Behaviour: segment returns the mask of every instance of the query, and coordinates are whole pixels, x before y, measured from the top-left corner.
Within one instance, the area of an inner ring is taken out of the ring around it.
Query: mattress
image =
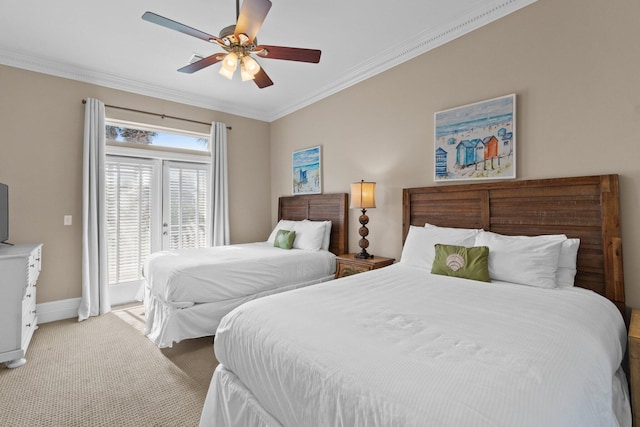
[[[204,248],[155,252],[146,259],[143,268],[143,274],[148,290],[172,307],[183,308],[196,304],[236,299],[294,284],[312,281],[333,274],[335,270],[335,255],[327,251],[309,251],[297,249],[285,250],[275,247],[267,242],[252,243]]]
[[[626,330],[621,314],[610,301],[591,291],[578,288],[541,289],[501,282],[484,283],[430,274],[424,270],[401,264],[249,302],[224,317],[215,335],[215,354],[221,364],[213,379],[203,412],[201,425],[233,425],[229,420],[256,420],[252,425],[321,426],[543,426],[607,426],[630,425],[628,390],[620,367],[626,344]],[[241,396],[247,404],[234,406]]]

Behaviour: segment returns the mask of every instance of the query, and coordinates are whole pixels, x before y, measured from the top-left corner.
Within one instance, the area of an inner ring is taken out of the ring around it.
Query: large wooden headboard
[[[507,235],[566,234],[569,238],[580,238],[575,285],[593,290],[610,299],[624,312],[624,287],[619,209],[619,193],[618,174],[596,176],[499,182],[459,185],[451,185],[403,189],[403,244],[406,238],[410,225],[422,226],[427,223],[445,227],[479,228]]]
[[[348,252],[348,197],[347,193],[336,193],[334,194],[287,196],[279,198],[278,219],[299,220],[307,219],[316,221],[327,220],[332,220],[332,225],[331,238],[329,250],[336,255],[344,254]]]

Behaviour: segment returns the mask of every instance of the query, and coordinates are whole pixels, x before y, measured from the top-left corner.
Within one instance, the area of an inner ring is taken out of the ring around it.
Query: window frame
[[[113,151],[118,154],[122,150],[127,150],[123,152],[134,154],[138,157],[163,158],[169,160],[183,160],[182,157],[194,159],[197,158],[212,157],[210,134],[173,128],[152,125],[129,121],[106,118],[105,125],[128,127],[148,131],[155,131],[193,137],[205,138],[209,141],[207,150],[193,150],[174,147],[156,146],[145,144],[128,143],[109,139],[105,139],[105,143],[106,155]]]

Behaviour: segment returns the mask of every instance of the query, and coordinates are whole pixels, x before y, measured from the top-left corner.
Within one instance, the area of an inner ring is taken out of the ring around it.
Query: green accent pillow
[[[284,249],[291,249],[295,238],[295,231],[291,231],[283,229],[277,231],[274,241],[274,246]]]
[[[469,247],[440,244],[435,244],[435,258],[432,267],[431,273],[436,274],[463,278],[486,282],[490,282],[488,263],[489,247],[485,246]]]

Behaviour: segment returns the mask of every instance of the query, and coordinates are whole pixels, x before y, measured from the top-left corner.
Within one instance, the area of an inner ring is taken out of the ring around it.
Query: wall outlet
[[[64,224],[65,226],[69,226],[72,225],[72,215],[64,215]]]

